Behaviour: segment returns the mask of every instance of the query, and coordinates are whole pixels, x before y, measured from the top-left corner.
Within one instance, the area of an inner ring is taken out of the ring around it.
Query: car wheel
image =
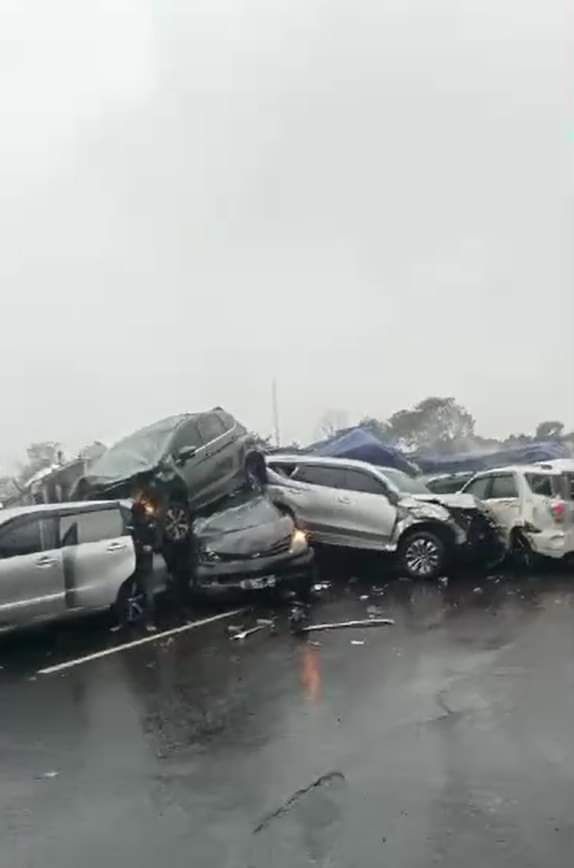
[[[123,584],[119,590],[114,609],[114,615],[119,623],[126,626],[139,624],[144,620],[146,613],[146,602],[145,593],[134,577]]]
[[[519,530],[513,534],[511,546],[511,554],[514,564],[519,568],[527,571],[533,568],[535,563],[535,554],[530,544],[524,535]]]
[[[400,569],[413,579],[423,579],[427,580],[437,578],[443,571],[446,564],[446,548],[444,543],[438,535],[428,531],[415,531],[407,536],[400,544],[398,559]]]
[[[189,511],[185,504],[178,502],[171,502],[166,509],[163,520],[163,533],[167,542],[172,543],[177,543],[185,541],[189,537],[191,530],[191,521]]]

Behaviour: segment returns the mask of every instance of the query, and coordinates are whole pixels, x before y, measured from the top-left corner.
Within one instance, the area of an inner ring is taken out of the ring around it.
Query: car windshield
[[[423,480],[419,477],[411,477],[399,470],[395,469],[383,468],[382,471],[384,475],[389,481],[399,492],[409,494],[427,494],[431,493]]]
[[[196,520],[194,525],[195,533],[199,536],[206,534],[238,532],[262,525],[271,523],[280,519],[283,515],[276,506],[265,496],[254,497],[246,493],[227,499],[226,508],[207,517]]]
[[[110,483],[127,479],[156,467],[163,455],[174,431],[187,416],[184,414],[172,416],[139,430],[120,441],[110,448],[91,468],[88,478],[92,481],[106,482]]]

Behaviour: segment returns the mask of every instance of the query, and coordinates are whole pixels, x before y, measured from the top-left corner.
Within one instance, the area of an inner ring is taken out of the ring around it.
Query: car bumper
[[[246,594],[279,588],[296,589],[311,578],[314,559],[313,551],[309,548],[304,554],[289,558],[281,557],[261,559],[255,563],[248,561],[238,561],[210,564],[200,563],[197,567],[195,575],[194,589],[204,595],[218,597],[235,593]]]
[[[574,532],[560,531],[543,531],[539,533],[525,533],[533,551],[542,556],[556,559],[560,559],[574,552]]]

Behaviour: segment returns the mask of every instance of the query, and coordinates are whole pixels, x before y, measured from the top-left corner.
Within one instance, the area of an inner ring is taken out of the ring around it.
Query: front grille
[[[220,562],[227,562],[245,560],[254,560],[262,558],[272,557],[289,552],[292,537],[288,536],[271,547],[261,551],[256,551],[244,554],[238,553],[226,553],[218,552]]]

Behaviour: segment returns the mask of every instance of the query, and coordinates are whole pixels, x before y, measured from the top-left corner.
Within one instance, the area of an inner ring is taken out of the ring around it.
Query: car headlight
[[[296,528],[293,532],[291,540],[291,552],[296,551],[303,552],[307,547],[308,543],[306,534],[303,530]]]
[[[199,552],[200,561],[212,563],[220,561],[221,559],[220,555],[212,549],[206,546],[201,548]]]

